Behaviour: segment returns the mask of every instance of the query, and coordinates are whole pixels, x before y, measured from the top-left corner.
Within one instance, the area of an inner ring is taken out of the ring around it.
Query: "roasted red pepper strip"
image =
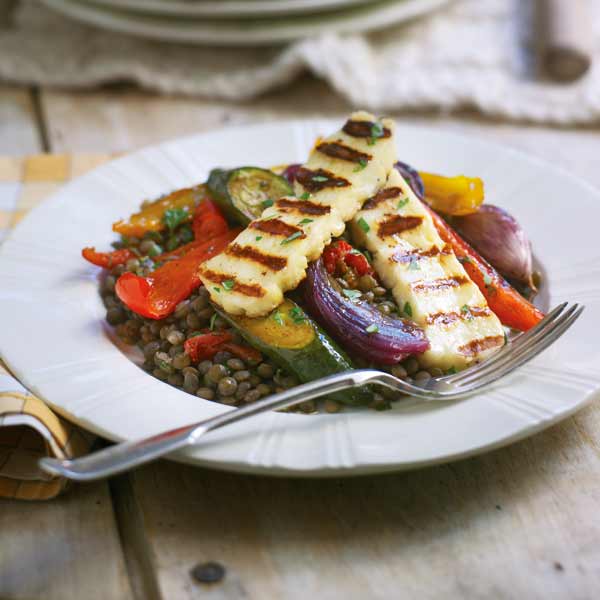
[[[188,297],[201,283],[198,274],[198,268],[200,264],[220,252],[236,237],[240,230],[236,229],[227,232],[206,242],[199,242],[180,258],[171,260],[166,262],[147,277],[141,277],[129,272],[123,274],[117,281],[115,289],[118,297],[133,311],[143,316],[154,319],[161,319],[172,313],[180,302]]]
[[[337,264],[339,260],[343,260],[348,266],[353,268],[359,276],[373,273],[372,268],[365,256],[358,252],[349,244],[343,240],[338,240],[327,247],[323,254],[323,258],[326,269],[330,274],[335,274],[337,269]]]
[[[185,341],[184,346],[185,353],[189,355],[193,363],[212,358],[219,351],[233,338],[230,332],[211,332],[195,336]]]
[[[86,260],[95,265],[106,269],[110,269],[114,267],[125,263],[130,259],[136,256],[131,250],[126,248],[104,253],[102,252],[98,252],[92,247],[87,247],[82,250],[82,255]]]
[[[504,325],[520,331],[527,331],[538,323],[544,318],[544,314],[519,294],[505,279],[447,224],[445,220],[427,206],[440,237],[450,246],[472,280],[479,288],[485,297],[491,310],[495,313]]]
[[[207,197],[196,207],[193,219],[192,225],[195,241],[204,241],[220,235],[228,231],[229,227],[226,220],[217,205],[217,204]]]
[[[223,344],[221,349],[228,351],[237,357],[245,361],[258,362],[262,360],[262,356],[261,352],[249,346],[238,344],[232,342],[228,342]]]

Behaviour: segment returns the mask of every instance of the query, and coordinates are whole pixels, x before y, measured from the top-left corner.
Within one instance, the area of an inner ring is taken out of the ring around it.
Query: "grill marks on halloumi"
[[[365,203],[363,208],[352,220],[352,229],[355,236],[373,255],[375,268],[385,285],[390,288],[400,308],[420,326],[424,329],[431,345],[430,349],[418,358],[425,367],[440,367],[445,370],[452,368],[460,369],[483,358],[504,343],[504,332],[498,318],[488,307],[484,297],[471,280],[449,246],[444,243],[438,234],[430,216],[399,173],[392,171],[385,188]]]
[[[366,198],[373,197],[384,184],[396,160],[396,151],[393,136],[393,123],[389,121],[377,123],[371,114],[355,112],[342,130],[320,142],[312,151],[305,165],[297,171],[295,186],[296,197],[280,198],[239,234],[223,253],[214,257],[201,266],[199,273],[213,300],[229,313],[256,316],[267,314],[282,302],[284,292],[295,288],[305,276],[308,262],[319,257],[331,238],[342,234],[346,223],[361,207]]]

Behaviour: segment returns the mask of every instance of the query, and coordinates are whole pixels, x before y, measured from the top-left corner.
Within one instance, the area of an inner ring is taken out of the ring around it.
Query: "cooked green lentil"
[[[256,401],[270,394],[284,391],[299,384],[295,377],[285,372],[266,358],[243,360],[226,351],[217,352],[212,360],[204,360],[193,366],[184,349],[184,342],[201,331],[210,328],[215,331],[229,331],[235,343],[243,343],[241,336],[221,317],[216,314],[209,301],[208,292],[202,287],[177,306],[173,314],[161,320],[148,319],[134,313],[121,303],[114,291],[117,278],[128,270],[144,277],[153,271],[154,263],[148,257],[159,255],[164,249],[171,250],[191,240],[189,224],[179,225],[173,232],[148,232],[140,239],[123,237],[112,245],[116,248],[130,248],[137,256],[112,269],[102,281],[100,289],[106,312],[106,319],[124,343],[138,346],[144,355],[142,368],[160,380],[199,397],[229,405],[239,406]],[[373,304],[384,314],[402,314],[388,289],[379,285],[372,275],[359,276],[341,260],[337,282],[342,288],[361,292],[363,299]],[[400,364],[383,368],[399,378],[422,380],[439,374],[422,371],[413,357]],[[381,411],[390,407],[389,400],[395,395],[387,389],[374,394],[370,407]],[[317,411],[317,403],[308,401],[291,410],[309,414]],[[326,398],[321,404],[326,412],[335,413],[343,408],[339,403]],[[355,361],[358,367],[372,366],[366,357]]]

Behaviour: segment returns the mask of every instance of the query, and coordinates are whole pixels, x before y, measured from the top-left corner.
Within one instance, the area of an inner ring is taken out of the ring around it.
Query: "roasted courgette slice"
[[[211,171],[207,184],[215,200],[230,219],[238,224],[245,225],[260,216],[263,210],[269,206],[280,197],[293,194],[292,188],[286,179],[268,170],[255,167],[242,167],[230,170],[215,169]]]
[[[302,383],[354,368],[350,359],[324,331],[292,300],[287,299],[270,314],[263,317],[251,317],[230,315],[216,307],[224,318],[254,347],[270,358],[285,370],[295,375]],[[329,397],[339,402],[353,405],[364,404],[368,399],[367,392],[358,390],[334,393]]]

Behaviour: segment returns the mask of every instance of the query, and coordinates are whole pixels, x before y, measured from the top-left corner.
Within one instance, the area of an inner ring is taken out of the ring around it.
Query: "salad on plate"
[[[353,113],[339,131],[316,141],[305,163],[267,169],[251,166],[212,170],[207,181],[142,204],[140,211],[112,226],[120,238],[109,253],[85,247],[82,257],[105,270],[100,285],[108,322],[125,343],[138,346],[143,354],[142,368],[161,380],[207,400],[238,406],[293,386],[345,370],[369,366],[417,381],[453,373],[484,360],[504,345],[511,331],[527,331],[545,316],[531,301],[541,282],[532,269],[531,243],[515,219],[501,208],[484,203],[484,186],[480,178],[425,173],[399,161],[394,121],[362,112]],[[394,399],[393,393],[369,388],[330,395],[322,405],[327,412],[336,412],[346,404],[386,409]],[[312,400],[290,410],[312,413],[320,407]]]

